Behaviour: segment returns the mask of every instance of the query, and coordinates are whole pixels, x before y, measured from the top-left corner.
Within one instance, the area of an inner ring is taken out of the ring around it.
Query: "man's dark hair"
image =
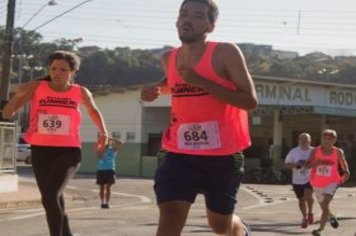
[[[69,64],[71,71],[78,70],[80,66],[80,60],[78,56],[73,53],[66,51],[55,51],[48,57],[47,62],[47,64],[50,66],[54,60],[64,60]]]
[[[46,76],[38,78],[38,79],[35,80],[37,81],[51,81],[51,79],[49,75],[46,75]]]
[[[210,22],[210,23],[214,24],[216,21],[218,17],[219,12],[218,9],[217,5],[212,1],[214,0],[184,0],[181,5],[180,9],[188,2],[195,2],[204,4],[208,6],[209,7],[208,12],[208,18]]]

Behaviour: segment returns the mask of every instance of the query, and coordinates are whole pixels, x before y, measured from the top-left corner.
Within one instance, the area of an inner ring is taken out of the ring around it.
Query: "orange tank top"
[[[321,159],[325,160],[330,161],[334,164],[330,165],[319,165],[311,169],[310,178],[310,182],[313,187],[317,187],[322,188],[327,186],[331,184],[336,184],[340,183],[341,179],[341,178],[338,171],[338,162],[339,158],[338,153],[338,149],[334,146],[330,155],[326,155],[322,153],[321,147],[320,146],[316,148],[315,157],[317,159]]]
[[[24,140],[33,145],[44,146],[69,147],[81,147],[81,142],[79,132],[81,117],[81,113],[79,108],[82,101],[81,86],[74,84],[72,85],[71,89],[65,92],[59,92],[52,90],[49,86],[47,81],[41,81],[35,92],[31,101],[30,116],[30,124]]]
[[[177,72],[176,63],[176,59],[179,48],[171,50],[169,60],[167,84],[172,93],[171,110],[171,118],[169,126],[165,131],[163,136],[162,145],[163,149],[173,152],[196,155],[206,155],[210,156],[219,155],[230,155],[241,151],[250,146],[248,115],[247,111],[235,107],[217,99],[206,91],[198,87],[189,85],[182,80]],[[214,70],[212,64],[212,58],[214,50],[219,43],[213,42],[209,42],[205,51],[201,59],[194,69],[201,76],[229,89],[233,90],[237,89],[233,83],[219,76]]]

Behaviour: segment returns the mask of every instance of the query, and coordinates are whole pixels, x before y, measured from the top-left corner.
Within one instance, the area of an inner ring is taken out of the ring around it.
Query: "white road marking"
[[[111,192],[112,195],[118,195],[126,197],[131,197],[138,198],[140,199],[140,203],[149,203],[153,201],[149,198],[143,195],[137,195],[125,193],[119,192]],[[99,191],[95,189],[95,190],[94,189],[90,190],[90,191],[98,193]]]
[[[245,186],[240,187],[246,192],[254,197],[258,200],[258,203],[256,204],[244,207],[241,207],[240,210],[247,210],[260,207],[276,205],[283,204],[283,203],[296,201],[296,199],[288,199],[284,201],[276,201],[272,203],[269,203],[265,202],[265,197],[259,195],[254,192],[250,189],[245,187]]]
[[[7,218],[8,219],[1,219],[0,221],[11,220],[17,220],[29,218],[43,215],[46,213],[43,210],[40,212],[27,215],[20,216]]]
[[[75,189],[79,189],[79,188],[75,186],[69,186],[71,185],[67,186],[64,188],[72,189],[77,190]]]
[[[153,202],[152,201],[149,197],[142,195],[138,195],[126,193],[118,192],[113,192],[110,194],[115,195],[119,195],[125,197],[137,198],[140,200],[137,202],[133,203],[122,206],[123,205],[112,205],[109,207],[114,208],[126,208],[133,207],[138,204],[147,203]],[[37,209],[33,209],[17,210],[13,212],[20,213],[22,213],[26,215],[24,215],[13,217],[9,217],[4,219],[0,219],[0,223],[2,221],[17,220],[29,218],[44,215],[45,211],[43,209],[35,208]],[[68,212],[75,212],[93,210],[98,210],[98,207],[84,207],[80,208],[76,208],[65,210]],[[74,189],[79,190],[84,190],[98,193],[98,189],[90,189],[80,188],[73,186],[66,186],[66,188]],[[27,213],[25,212],[30,212],[33,211],[36,213],[26,214]],[[28,181],[31,182],[33,181]]]

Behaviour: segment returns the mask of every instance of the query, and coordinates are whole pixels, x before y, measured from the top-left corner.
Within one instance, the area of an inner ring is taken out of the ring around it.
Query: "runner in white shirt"
[[[313,191],[311,186],[309,182],[309,178],[310,170],[304,168],[303,165],[309,158],[312,151],[315,147],[310,146],[311,142],[311,138],[310,134],[306,133],[301,133],[298,137],[298,146],[290,150],[286,158],[285,163],[287,168],[292,169],[292,183],[293,189],[299,201],[299,208],[302,214],[302,220],[301,227],[306,228],[309,224],[313,224],[314,220],[313,211],[313,206],[314,200],[312,195]]]

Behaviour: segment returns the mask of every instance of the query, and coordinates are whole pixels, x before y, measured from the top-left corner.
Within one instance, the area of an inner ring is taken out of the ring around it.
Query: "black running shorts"
[[[168,152],[166,155],[162,164],[156,171],[154,188],[158,204],[169,201],[180,200],[193,203],[198,193],[202,193],[205,197],[207,208],[214,212],[222,214],[232,214],[236,203],[236,195],[239,188],[241,179],[240,166],[237,168],[236,160],[236,155],[218,156],[200,156],[172,153]]]

